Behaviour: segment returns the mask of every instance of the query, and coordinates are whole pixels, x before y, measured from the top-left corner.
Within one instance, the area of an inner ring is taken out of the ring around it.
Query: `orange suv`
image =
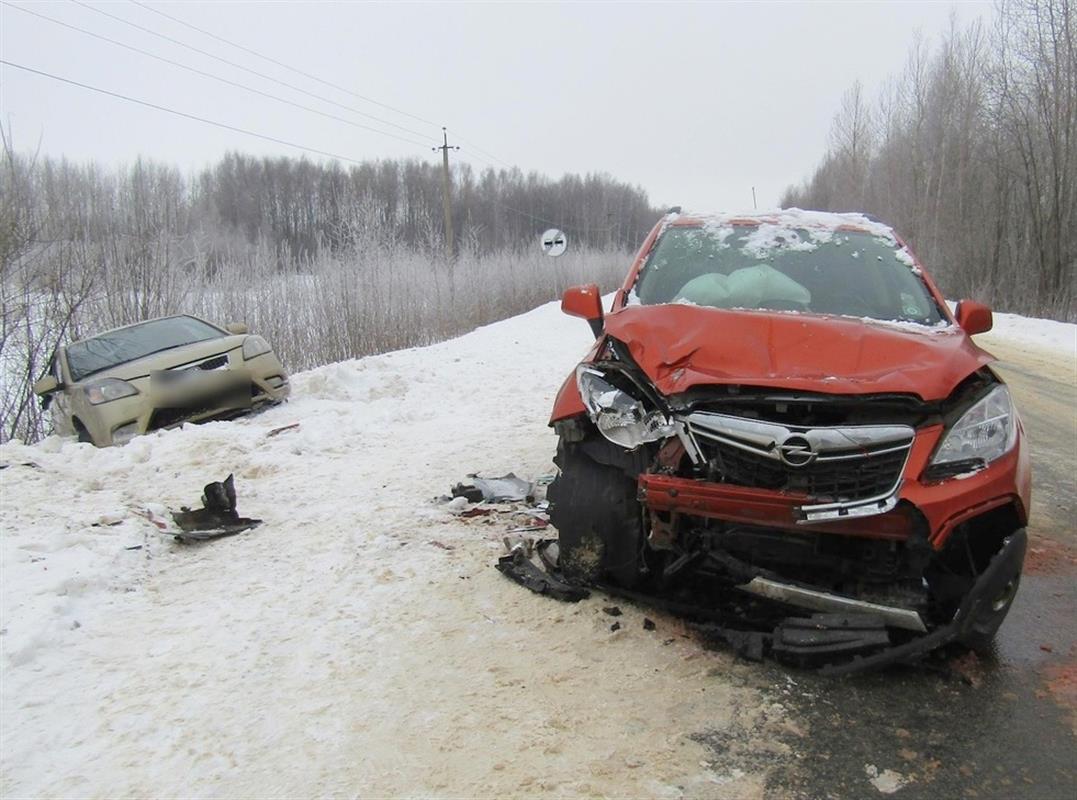
[[[893,229],[863,215],[790,210],[746,215],[681,214],[676,208],[656,225],[641,247],[607,314],[595,285],[573,287],[564,294],[562,309],[591,323],[597,342],[557,395],[551,422],[560,439],[555,460],[561,471],[549,490],[551,520],[559,532],[561,570],[573,580],[670,591],[704,577],[726,595],[803,614],[800,635],[773,636],[772,645],[798,653],[833,646],[833,636],[804,637],[803,630],[849,627],[868,630],[860,655],[898,661],[956,639],[978,649],[987,647],[1012,604],[1025,552],[1031,476],[1021,423],[1007,387],[969,336],[992,328],[989,308],[963,300],[952,314],[936,286]]]

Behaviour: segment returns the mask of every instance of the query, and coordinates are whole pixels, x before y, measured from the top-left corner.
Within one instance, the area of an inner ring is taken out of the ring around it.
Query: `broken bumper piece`
[[[917,612],[827,594],[769,580],[762,584],[757,577],[738,588],[767,586],[766,590],[751,593],[790,605],[790,592],[812,592],[811,603],[823,598],[815,608],[838,609],[839,613],[821,613],[806,617],[788,617],[769,630],[750,630],[751,622],[736,619],[737,613],[699,606],[606,585],[599,587],[608,593],[704,622],[694,625],[703,636],[728,643],[740,656],[758,662],[768,655],[780,662],[800,668],[816,668],[823,674],[836,677],[877,669],[896,663],[912,663],[931,652],[979,630],[981,625],[990,625],[995,600],[1006,593],[1008,585],[1020,574],[1027,546],[1027,532],[1020,528],[1010,537],[974,583],[950,623],[894,645],[889,628],[903,628],[912,632],[927,631]],[[496,567],[511,579],[539,594],[574,602],[589,596],[587,590],[565,582],[553,571],[542,571],[519,548],[500,559]]]
[[[858,658],[848,662],[824,667],[821,671],[825,674],[839,676],[879,668],[895,663],[910,662],[938,648],[959,640],[965,635],[975,632],[979,626],[992,616],[992,606],[996,599],[1004,594],[1008,586],[1021,571],[1027,547],[1027,532],[1020,528],[1009,537],[965,597],[950,623],[916,639],[865,658]]]
[[[743,591],[790,605],[825,612],[868,615],[882,620],[885,625],[926,634],[927,629],[919,613],[915,610],[879,604],[776,581],[758,575],[749,582],[738,587]]]
[[[236,508],[236,495],[234,483],[234,477],[231,473],[224,481],[205,485],[202,496],[203,508],[193,509],[183,507],[180,511],[172,512],[173,520],[181,530],[173,536],[178,542],[203,541],[238,534],[258,526],[262,521],[258,519],[239,517]]]
[[[992,617],[992,603],[1006,592],[1007,586],[1021,570],[1027,545],[1027,533],[1021,528],[1010,537],[969,591],[950,623],[899,644],[893,644],[887,626],[896,628],[878,613],[842,613],[816,614],[806,618],[786,618],[769,632],[749,631],[713,624],[698,626],[699,631],[708,637],[726,642],[740,655],[751,660],[761,660],[767,654],[782,663],[801,668],[816,668],[823,674],[836,677],[878,669],[897,663],[912,663],[934,650],[959,640]]]
[[[552,572],[547,572],[540,569],[528,558],[522,549],[514,549],[511,553],[499,559],[497,569],[509,578],[533,592],[567,602],[577,602],[588,597],[590,593],[587,589],[568,583]]]

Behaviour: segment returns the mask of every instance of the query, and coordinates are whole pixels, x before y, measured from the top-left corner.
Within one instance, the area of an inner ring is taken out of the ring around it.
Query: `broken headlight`
[[[87,398],[92,405],[97,405],[125,397],[136,395],[138,391],[131,383],[117,378],[107,378],[86,385],[85,390]]]
[[[1012,448],[1016,440],[1016,415],[1008,389],[1003,385],[999,385],[965,412],[946,434],[931,462],[931,472],[941,473],[946,471],[946,466],[966,465],[971,468],[963,471],[973,471],[1001,457]]]
[[[634,450],[644,443],[659,440],[675,434],[675,427],[661,411],[646,408],[644,403],[612,383],[610,376],[588,365],[580,365],[577,369],[577,383],[581,397],[591,419],[602,434],[613,443],[630,450]]]

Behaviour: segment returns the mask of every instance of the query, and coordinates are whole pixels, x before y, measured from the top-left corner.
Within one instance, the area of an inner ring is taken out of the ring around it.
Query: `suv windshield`
[[[79,381],[94,373],[168,349],[224,336],[221,330],[190,316],[178,316],[143,323],[104,334],[72,344],[68,347],[66,353],[72,380]]]
[[[937,325],[945,318],[915,269],[911,256],[893,240],[872,233],[821,228],[795,228],[764,222],[758,225],[706,225],[699,227],[670,227],[662,234],[642,268],[634,292],[642,304],[684,303],[721,308],[798,311]]]

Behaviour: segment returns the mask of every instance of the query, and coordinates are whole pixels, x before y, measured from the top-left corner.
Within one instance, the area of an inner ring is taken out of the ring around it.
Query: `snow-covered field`
[[[660,618],[658,632],[643,631],[641,612],[627,607],[615,634],[598,596],[573,607],[533,596],[493,571],[504,525],[460,520],[432,500],[470,472],[549,475],[555,438],[545,425],[553,394],[592,340],[587,325],[549,305],[446,343],[328,366],[295,376],[293,402],[252,418],[155,434],[109,451],[54,438],[30,448],[13,442],[0,447],[0,571],[0,796],[500,796],[508,794],[740,797],[761,796],[767,761],[790,755],[781,738],[796,735],[779,701],[783,686],[759,688],[759,669],[698,648],[673,619]],[[235,472],[240,513],[266,520],[253,532],[201,545],[178,545],[143,515],[197,503],[203,484]],[[1032,336],[1065,358],[1077,355],[1077,327],[998,316],[994,336]],[[724,761],[698,743],[698,734],[717,731],[736,743]],[[270,437],[270,430],[295,422],[300,426]]]

